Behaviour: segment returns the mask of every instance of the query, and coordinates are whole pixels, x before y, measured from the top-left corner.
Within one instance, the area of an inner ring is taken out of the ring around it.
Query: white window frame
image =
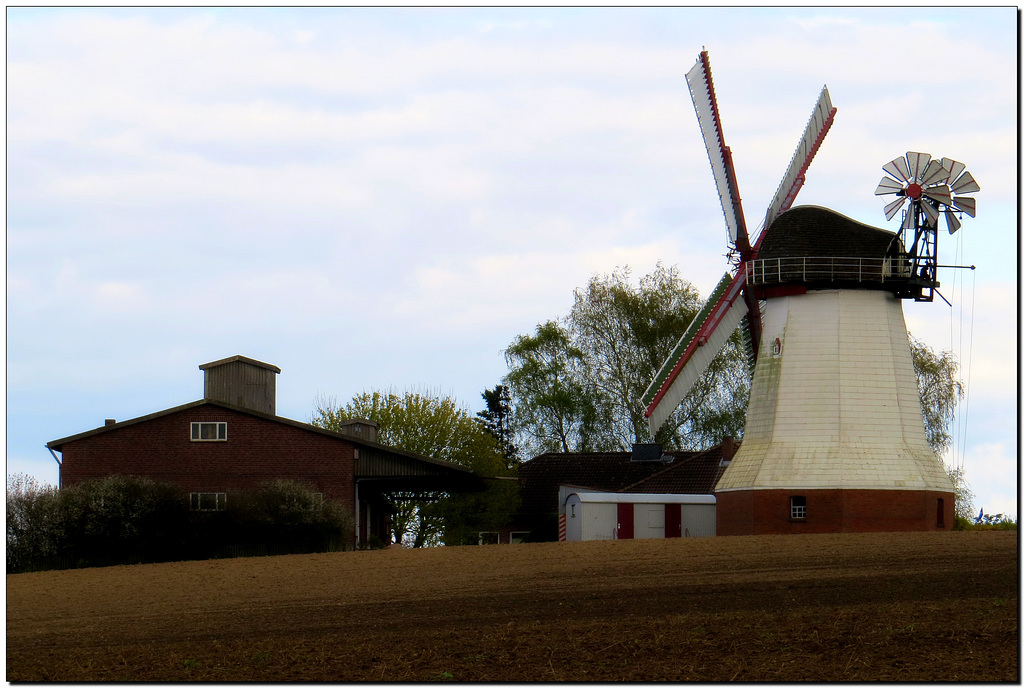
[[[227,441],[227,422],[198,421],[196,422],[191,422],[191,428],[190,437],[192,442],[218,442]],[[214,433],[215,437],[211,438],[203,438],[203,426],[216,426]]]
[[[190,492],[190,511],[222,511],[226,509],[226,493],[222,492]],[[215,504],[212,508],[203,506],[205,496],[207,500],[212,496]]]
[[[480,531],[478,534],[478,545],[493,544],[501,544],[500,534],[499,532],[491,531]],[[490,541],[493,535],[493,542]]]
[[[791,496],[790,501],[790,506],[791,512],[789,517],[793,520],[806,520],[806,497],[800,496]],[[800,505],[794,503],[794,499],[798,498],[804,499],[804,503]]]

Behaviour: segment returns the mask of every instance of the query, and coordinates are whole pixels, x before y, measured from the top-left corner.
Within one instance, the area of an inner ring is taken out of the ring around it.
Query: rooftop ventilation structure
[[[227,403],[254,411],[276,416],[276,375],[282,371],[276,366],[242,356],[237,355],[200,365],[199,368],[204,371],[204,398]]]

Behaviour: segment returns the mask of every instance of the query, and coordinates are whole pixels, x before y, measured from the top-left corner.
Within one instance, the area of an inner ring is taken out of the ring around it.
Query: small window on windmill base
[[[806,520],[806,497],[802,496],[792,496],[790,499],[790,519],[802,521]]]

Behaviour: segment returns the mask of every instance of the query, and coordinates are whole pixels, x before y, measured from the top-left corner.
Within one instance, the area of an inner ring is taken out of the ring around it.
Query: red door
[[[665,504],[665,538],[677,538],[682,536],[681,504],[675,503]]]
[[[631,503],[619,503],[617,506],[617,516],[618,520],[617,535],[617,539],[633,539],[634,535],[634,505]]]

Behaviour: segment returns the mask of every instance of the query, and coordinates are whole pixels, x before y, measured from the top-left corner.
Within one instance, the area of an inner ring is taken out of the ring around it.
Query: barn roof
[[[642,492],[664,494],[711,494],[724,469],[721,463],[724,444],[730,458],[737,444],[731,443],[732,451],[725,443],[708,450],[698,452],[670,451],[664,453],[674,459],[670,462],[633,462],[631,452],[551,453],[541,455],[520,465],[519,478],[522,501],[520,511],[526,515],[553,512],[557,507],[559,486],[565,485],[609,492]]]
[[[332,431],[309,424],[212,399],[205,399],[174,407],[143,416],[102,426],[98,428],[48,442],[46,448],[60,452],[64,444],[145,422],[201,406],[214,406],[351,443],[362,449],[355,477],[375,479],[379,482],[390,481],[395,484],[394,489],[415,489],[400,484],[403,479],[419,481],[427,477],[453,476],[477,482],[477,478],[470,468],[451,462],[410,452],[352,435]]]
[[[199,370],[204,370],[235,362],[239,362],[266,369],[277,373],[281,373],[281,369],[277,366],[239,355],[229,357],[199,365]]]

